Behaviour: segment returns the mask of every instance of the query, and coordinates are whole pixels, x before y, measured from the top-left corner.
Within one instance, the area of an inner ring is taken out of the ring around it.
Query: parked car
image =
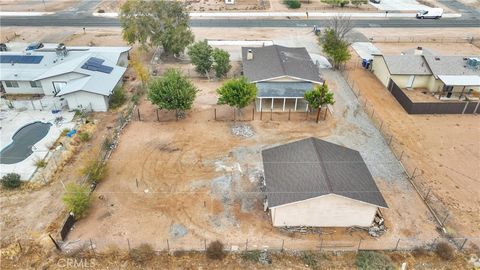
[[[417,11],[416,18],[423,19],[438,19],[442,17],[443,13],[443,9],[441,8],[433,8],[426,10],[422,10],[418,12]]]

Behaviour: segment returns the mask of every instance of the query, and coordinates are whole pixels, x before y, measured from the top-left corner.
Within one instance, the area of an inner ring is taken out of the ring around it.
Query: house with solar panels
[[[115,87],[122,83],[122,78],[127,69],[130,47],[67,47],[63,44],[45,44],[32,48],[24,44],[7,44],[8,50],[0,52],[0,71],[1,91],[7,94],[24,95],[43,95],[57,97],[69,110],[82,109],[90,111],[107,111],[110,97]]]

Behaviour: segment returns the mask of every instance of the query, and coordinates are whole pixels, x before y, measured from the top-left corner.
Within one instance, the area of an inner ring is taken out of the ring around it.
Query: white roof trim
[[[438,75],[438,77],[445,85],[452,86],[480,86],[480,76],[476,75]]]
[[[365,204],[379,208],[382,208],[387,209],[387,207],[380,206],[363,201],[359,200],[333,193],[329,193],[327,194],[326,194],[310,198],[303,200],[292,202],[284,204],[271,207],[269,207],[270,209],[277,208],[285,206],[292,205],[305,202],[311,200],[316,199],[322,197],[331,196],[335,196],[350,200],[360,203]],[[268,198],[267,201],[268,203]]]

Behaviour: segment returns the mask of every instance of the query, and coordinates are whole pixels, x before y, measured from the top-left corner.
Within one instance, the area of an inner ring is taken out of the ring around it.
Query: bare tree
[[[345,41],[345,38],[347,35],[354,27],[350,16],[346,16],[342,14],[340,14],[333,17],[329,20],[328,25],[327,27],[333,30],[335,34],[335,36],[338,40]]]

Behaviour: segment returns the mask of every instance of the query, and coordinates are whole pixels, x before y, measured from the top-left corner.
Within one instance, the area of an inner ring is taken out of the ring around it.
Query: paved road
[[[28,26],[32,27],[39,26],[56,26],[85,27],[117,27],[120,25],[118,19],[89,16],[66,16],[62,14],[58,15],[23,17],[0,17],[0,26],[6,27],[9,26]],[[371,28],[384,27],[401,28],[424,27],[436,28],[455,27],[480,27],[480,18],[463,19],[463,18],[432,20],[402,19],[387,19],[360,19],[352,21],[357,28]],[[250,19],[195,19],[191,20],[191,27],[289,27],[313,27],[313,25],[321,26],[326,24],[328,20],[316,20],[312,19],[308,20],[298,19]]]

